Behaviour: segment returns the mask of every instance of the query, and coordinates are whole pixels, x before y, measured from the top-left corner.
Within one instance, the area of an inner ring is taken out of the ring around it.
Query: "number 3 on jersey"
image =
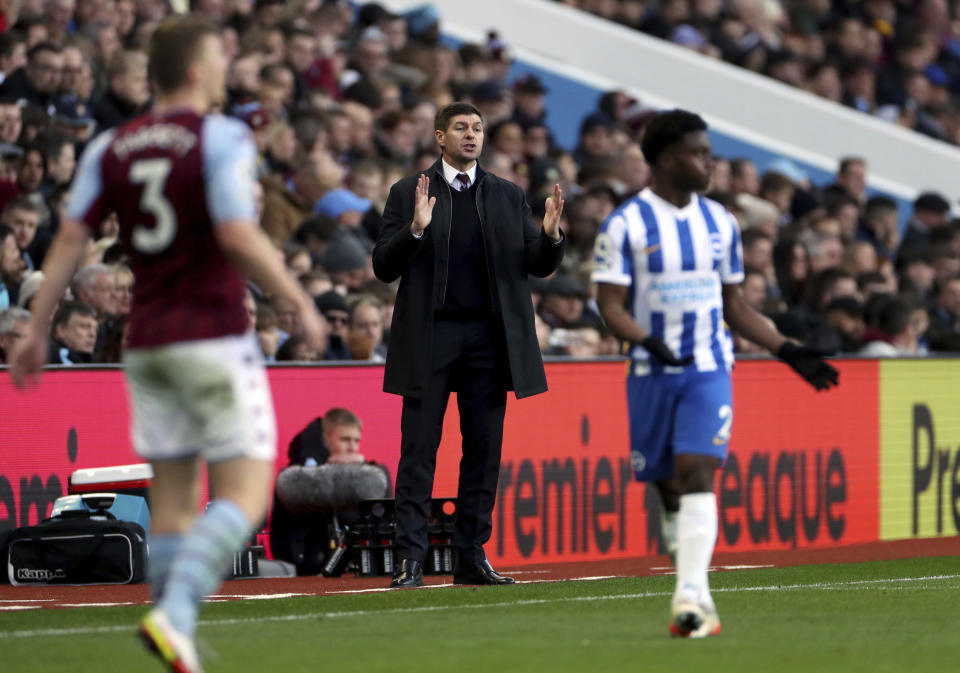
[[[171,159],[167,158],[138,159],[131,164],[129,171],[129,179],[131,183],[144,185],[139,205],[141,213],[152,215],[155,223],[152,228],[141,224],[135,226],[132,233],[132,245],[140,252],[148,254],[160,253],[170,246],[177,232],[177,219],[173,208],[164,194],[167,179],[172,167]]]

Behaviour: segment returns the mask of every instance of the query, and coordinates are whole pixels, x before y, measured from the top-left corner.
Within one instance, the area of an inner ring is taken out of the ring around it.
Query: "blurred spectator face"
[[[955,321],[960,320],[960,279],[953,278],[943,286],[938,299],[938,306],[950,315]]]
[[[444,85],[449,84],[454,78],[456,74],[456,57],[453,51],[445,47],[435,47],[431,53],[431,80],[437,83]]]
[[[25,340],[28,335],[28,330],[31,322],[24,320],[19,320],[14,322],[9,332],[0,334],[0,349],[5,355],[7,360],[9,360],[11,353],[16,349],[19,344]]]
[[[94,84],[90,65],[85,58],[82,51],[76,47],[66,47],[63,51],[63,72],[60,86],[62,92],[76,95],[79,100],[86,101],[90,98]]]
[[[388,47],[390,52],[396,53],[402,50],[406,45],[408,40],[407,25],[406,20],[401,16],[397,16],[387,20],[381,21],[378,26],[387,38]]]
[[[150,91],[146,65],[138,65],[130,68],[125,72],[114,77],[111,82],[111,89],[122,99],[134,105],[139,106],[145,104],[150,98]]]
[[[931,102],[931,88],[930,83],[925,74],[921,72],[915,72],[905,76],[904,87],[908,98],[920,107],[925,107]]]
[[[358,171],[356,167],[351,172],[348,178],[349,188],[356,195],[371,201],[378,201],[382,196],[384,185],[384,176],[382,171],[375,165],[371,164]]]
[[[757,238],[752,241],[749,246],[745,246],[743,250],[743,260],[744,266],[752,268],[762,272],[765,272],[772,268],[773,263],[772,259],[773,243],[771,239],[767,238]]]
[[[861,290],[861,293],[864,301],[868,301],[872,297],[876,295],[895,295],[897,291],[897,287],[896,278],[892,276],[886,276],[883,281],[870,282],[865,284]]]
[[[96,343],[98,324],[96,319],[91,316],[73,313],[65,324],[58,325],[55,330],[55,337],[73,351],[84,353],[92,353]]]
[[[812,92],[821,97],[836,102],[840,102],[843,92],[838,70],[832,66],[824,66],[819,69],[810,83],[810,88]]]
[[[709,190],[713,191],[728,192],[730,188],[730,161],[720,157],[714,157],[714,165]]]
[[[270,132],[270,137],[268,146],[271,156],[277,160],[289,164],[293,162],[296,153],[297,147],[296,137],[293,128],[285,122],[279,122]]]
[[[55,27],[62,32],[67,29],[73,17],[75,0],[48,0],[46,7],[46,19],[50,25]]]
[[[765,280],[762,274],[757,272],[751,272],[746,275],[742,287],[742,295],[745,302],[756,310],[761,311],[766,300],[766,285]]]
[[[857,160],[847,162],[844,168],[837,173],[836,179],[836,183],[852,196],[862,201],[865,195],[866,189],[866,178],[867,168],[865,163]]]
[[[34,89],[42,94],[51,95],[55,94],[59,89],[64,63],[62,54],[47,50],[36,52],[26,68],[27,78]]]
[[[280,118],[284,116],[284,108],[288,93],[283,88],[263,79],[259,89],[257,98],[262,109],[266,111],[272,118]]]
[[[815,273],[828,268],[833,268],[841,266],[843,262],[844,249],[842,243],[838,237],[830,235],[825,237],[815,254],[810,256],[809,262],[811,271]]]
[[[112,25],[103,25],[97,34],[97,38],[95,47],[98,58],[101,63],[106,63],[115,52],[121,47],[120,40],[115,27]]]
[[[526,116],[533,119],[539,119],[544,111],[544,95],[540,93],[528,92],[530,91],[517,90],[514,94],[515,107]]]
[[[495,150],[508,156],[515,160],[519,160],[523,155],[523,134],[519,124],[512,122],[505,122],[499,129],[495,140],[492,146]]]
[[[248,322],[248,329],[252,330],[256,329],[257,309],[256,302],[251,291],[247,288],[244,293],[243,306]]]
[[[878,267],[878,259],[875,248],[869,242],[863,241],[852,243],[848,249],[849,257],[848,269],[855,275],[870,271],[875,271]]]
[[[380,89],[381,97],[381,105],[378,111],[379,116],[390,111],[399,110],[403,108],[402,97],[402,93],[398,85],[391,82],[381,85]]]
[[[295,76],[291,69],[283,65],[276,65],[270,69],[267,78],[263,81],[268,82],[279,89],[282,93],[282,102],[286,107],[292,103],[295,91]]]
[[[101,316],[113,315],[117,314],[117,308],[116,301],[117,297],[116,288],[116,279],[114,273],[100,273],[95,280],[92,289],[88,292],[80,293],[83,295],[80,299],[94,307]]]
[[[835,280],[833,284],[824,291],[820,304],[821,309],[837,298],[852,298],[862,302],[863,298],[855,279],[851,277],[842,277]]]
[[[126,316],[130,314],[132,304],[134,283],[134,277],[132,271],[126,267],[117,267],[114,276],[115,309],[117,315]],[[254,310],[253,322],[255,323],[256,311],[256,306],[254,301],[253,311]],[[253,299],[252,294],[247,293],[250,299]],[[245,308],[249,308],[246,301],[245,299]]]
[[[796,243],[793,247],[793,252],[790,263],[789,274],[792,279],[797,282],[801,282],[806,279],[810,271],[810,266],[809,261],[805,247],[801,243]]]
[[[852,343],[856,344],[861,341],[866,327],[865,322],[862,315],[853,315],[844,310],[835,309],[827,312],[826,316],[828,323],[842,335]]]
[[[350,116],[343,114],[336,114],[329,117],[328,124],[327,145],[330,151],[336,155],[342,155],[347,153],[351,149],[353,142],[353,122]],[[355,103],[351,105],[360,105]]]
[[[323,315],[327,322],[329,327],[329,333],[338,336],[342,339],[346,339],[349,329],[350,316],[348,312],[337,309],[331,309],[324,312]]]
[[[581,145],[587,154],[593,158],[602,158],[609,157],[613,150],[613,141],[610,129],[604,126],[597,126],[581,135]]]
[[[549,130],[544,126],[531,126],[524,132],[523,139],[523,151],[526,157],[531,160],[546,157],[549,151]]]
[[[261,86],[260,76],[261,62],[259,56],[255,54],[249,54],[233,61],[230,67],[227,82],[228,87],[243,97],[254,97]]]
[[[759,180],[757,170],[755,164],[749,160],[741,159],[731,164],[730,190],[732,194],[746,193],[752,195],[756,195],[759,190]]]
[[[814,231],[826,233],[842,238],[842,230],[839,221],[835,218],[827,216],[823,216],[815,220],[811,227]]]
[[[59,152],[48,157],[47,161],[48,177],[56,184],[68,184],[72,179],[76,165],[76,159],[75,148],[72,143],[65,143],[61,148]]]
[[[316,57],[316,40],[308,35],[298,33],[294,33],[287,41],[286,47],[287,59],[289,63],[296,73],[303,73],[312,64]]]
[[[309,272],[312,268],[313,264],[309,252],[305,250],[301,250],[289,258],[286,262],[287,268],[296,275],[298,275]]]
[[[926,293],[932,289],[934,282],[934,268],[928,262],[921,260],[914,260],[904,268],[902,274],[916,289],[922,293]]]
[[[137,21],[136,6],[134,0],[118,0],[115,4],[115,25],[118,32],[121,37],[126,37],[132,33]]]
[[[44,177],[44,164],[42,155],[40,151],[35,149],[26,150],[21,160],[18,171],[17,183],[23,193],[29,194],[36,191],[42,182]]]
[[[859,210],[855,204],[847,203],[840,207],[835,214],[835,218],[838,222],[840,226],[840,236],[843,241],[854,241],[858,225],[859,215]]]
[[[0,275],[5,282],[18,282],[21,274],[25,268],[25,264],[21,256],[20,250],[13,234],[8,234],[0,244]]]
[[[364,105],[354,102],[347,102],[341,105],[351,121],[351,137],[350,148],[364,155],[372,152],[374,117],[372,111]]]
[[[364,462],[364,458],[359,452],[359,445],[361,438],[361,428],[351,424],[333,425],[328,429],[327,424],[323,423],[323,435],[324,443],[330,452],[326,463],[335,464],[347,464]]]
[[[273,29],[266,33],[264,40],[263,65],[275,65],[283,63],[286,57],[284,34],[279,30]],[[270,7],[283,8],[279,5],[271,5]]]
[[[225,16],[225,5],[224,0],[195,0],[192,4],[192,13],[197,14],[217,23],[221,23]]]
[[[27,63],[27,47],[25,42],[20,42],[15,45],[9,56],[0,56],[0,71],[7,75],[20,67],[24,67]]]
[[[584,299],[577,295],[563,295],[550,293],[544,297],[541,304],[541,309],[557,317],[559,321],[565,324],[569,324],[577,322],[582,317],[584,306]]]
[[[422,148],[432,148],[434,145],[434,121],[437,111],[437,107],[432,101],[424,100],[415,105],[410,111],[410,115],[414,120],[416,127],[417,145]]]
[[[389,49],[387,43],[384,41],[373,39],[366,39],[359,42],[356,46],[353,53],[353,60],[358,69],[368,76],[376,77],[380,75],[389,64]]]
[[[301,332],[302,327],[299,318],[299,314],[295,305],[283,298],[278,298],[274,300],[274,306],[277,316],[279,329],[292,336],[297,335]]]
[[[17,247],[22,251],[27,249],[33,241],[39,224],[39,213],[26,210],[15,208],[5,213],[4,222],[13,232]]]
[[[99,226],[99,236],[102,238],[116,238],[119,233],[119,220],[116,212],[110,211],[101,222]]]
[[[865,28],[863,24],[859,19],[852,18],[842,20],[837,30],[836,44],[845,58],[852,58],[863,56],[866,48],[865,33]]]
[[[382,341],[383,333],[383,324],[382,315],[378,307],[368,304],[360,304],[354,309],[351,321],[351,329],[369,338],[372,344],[371,348],[374,349],[378,347]]]

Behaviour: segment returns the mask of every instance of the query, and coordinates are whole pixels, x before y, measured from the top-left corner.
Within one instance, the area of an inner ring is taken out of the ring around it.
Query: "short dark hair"
[[[453,102],[441,108],[437,113],[435,117],[435,130],[446,131],[449,127],[451,120],[455,117],[463,115],[474,115],[479,116],[483,122],[482,113],[473,104],[462,102]]]
[[[642,142],[641,149],[648,164],[653,167],[663,151],[681,140],[689,133],[704,131],[708,128],[706,123],[699,115],[685,110],[677,109],[658,114],[646,126]]]
[[[767,171],[762,177],[760,182],[759,193],[761,197],[765,194],[771,192],[778,192],[787,188],[795,188],[795,184],[786,176],[776,171]]]
[[[362,423],[358,417],[351,411],[345,408],[336,407],[328,410],[322,418],[321,424],[324,429],[340,426],[352,426],[362,429]]]
[[[758,241],[762,240],[766,240],[772,243],[773,239],[766,232],[759,228],[750,228],[743,231],[741,235],[741,243],[743,248],[748,248]]]
[[[187,70],[197,60],[203,39],[210,35],[219,36],[221,32],[221,27],[209,20],[195,15],[171,16],[164,19],[153,33],[149,49],[149,70],[150,78],[161,93],[172,92],[187,84]]]
[[[854,164],[861,164],[866,165],[866,161],[864,158],[855,156],[848,156],[840,159],[838,169],[838,173],[844,173]]]
[[[5,204],[0,214],[0,218],[4,218],[6,214],[15,210],[25,211],[37,214],[41,214],[39,208],[29,197],[21,195],[13,198]]]
[[[90,305],[81,301],[69,301],[63,303],[57,310],[53,318],[52,325],[52,334],[55,334],[58,327],[65,326],[74,315],[88,316],[96,319],[97,315],[96,310]]]
[[[48,52],[56,54],[62,53],[62,49],[56,44],[49,42],[40,42],[30,48],[27,55],[28,57],[28,62],[33,63],[35,56],[43,52]]]
[[[868,220],[880,215],[890,212],[898,212],[898,207],[896,201],[887,196],[881,195],[875,195],[868,199],[865,206],[863,215]]]

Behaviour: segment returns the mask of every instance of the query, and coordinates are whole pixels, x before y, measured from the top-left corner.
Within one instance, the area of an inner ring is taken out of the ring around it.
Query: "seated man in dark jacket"
[[[290,466],[279,475],[273,505],[270,532],[271,549],[274,557],[295,564],[298,575],[319,574],[336,543],[338,528],[356,523],[359,517],[356,507],[327,508],[324,502],[319,502],[315,494],[296,493],[296,505],[283,495],[282,479],[290,470]],[[369,465],[381,469],[385,477],[383,492],[371,494],[367,497],[391,497],[392,493],[389,474],[384,467],[366,459],[359,451],[362,423],[355,414],[345,408],[332,408],[321,418],[317,418],[294,438],[289,449],[290,465],[303,467]],[[300,484],[311,477],[308,470],[300,470],[295,476]]]

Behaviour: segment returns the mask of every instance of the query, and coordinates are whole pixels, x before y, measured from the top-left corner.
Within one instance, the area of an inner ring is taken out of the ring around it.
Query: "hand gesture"
[[[664,365],[679,367],[684,367],[692,363],[694,359],[691,355],[680,359],[674,354],[661,338],[653,335],[649,335],[641,341],[641,345],[657,360]]]
[[[14,384],[19,388],[23,388],[28,377],[38,381],[40,371],[48,359],[48,340],[44,334],[37,333],[31,324],[27,337],[12,353],[9,361],[10,371]]]
[[[436,201],[436,197],[429,197],[429,187],[430,179],[425,175],[421,175],[418,180],[415,192],[415,208],[413,221],[411,225],[411,231],[414,235],[419,237],[429,225],[432,219],[432,212]]]
[[[545,212],[543,220],[543,227],[544,231],[548,237],[555,241],[560,241],[559,223],[564,204],[563,193],[558,183],[554,187],[553,195],[547,198],[545,204]]]
[[[796,344],[790,341],[785,341],[776,353],[777,357],[786,363],[817,390],[825,390],[838,384],[839,372],[822,358],[824,353]]]

